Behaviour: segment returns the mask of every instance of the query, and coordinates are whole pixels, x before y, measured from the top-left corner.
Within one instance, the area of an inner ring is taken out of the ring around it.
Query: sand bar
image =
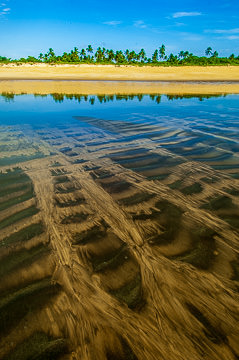
[[[142,67],[130,66],[96,65],[49,65],[45,64],[29,65],[29,64],[18,66],[14,64],[0,66],[0,92],[14,93],[18,94],[23,93],[46,94],[53,93],[76,94],[139,94],[145,93],[158,94],[218,94],[239,93],[239,67],[235,66],[195,67],[154,67],[146,66]]]
[[[0,79],[0,93],[17,94],[29,94],[44,95],[57,93],[71,95],[81,94],[84,95],[112,95],[116,94],[125,95],[151,94],[182,95],[190,94],[201,95],[210,95],[239,94],[239,83],[218,83],[182,82],[154,82],[124,81],[59,81],[53,80],[49,81],[23,80],[13,80],[1,81]]]

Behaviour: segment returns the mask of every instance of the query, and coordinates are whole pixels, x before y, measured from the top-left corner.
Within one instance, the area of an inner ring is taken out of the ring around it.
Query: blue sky
[[[14,58],[25,57],[29,55],[38,56],[40,52],[45,53],[51,46],[58,55],[65,51],[70,51],[73,47],[84,48],[90,43],[95,49],[99,46],[116,49],[134,49],[138,51],[143,47],[146,51],[148,56],[164,42],[167,53],[177,53],[181,50],[188,50],[198,55],[204,54],[206,47],[210,46],[222,56],[234,53],[239,56],[239,0],[202,0],[198,2],[190,0],[172,0],[168,1],[162,0],[122,0],[118,2],[113,0],[0,0],[0,55]]]

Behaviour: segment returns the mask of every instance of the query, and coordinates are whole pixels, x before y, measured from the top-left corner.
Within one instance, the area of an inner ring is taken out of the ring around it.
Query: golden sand
[[[239,80],[239,66],[217,66],[201,67],[197,66],[179,67],[157,67],[145,66],[141,67],[131,66],[99,65],[51,65],[43,64],[31,65],[29,64],[18,66],[10,64],[11,65],[4,65],[0,67],[0,79],[38,79],[51,80],[55,79],[62,80],[131,80],[158,81],[162,80],[179,81],[232,81]]]
[[[51,65],[43,64],[31,65],[29,64],[18,66],[14,64],[0,66],[0,92],[14,93],[18,94],[23,93],[46,94],[52,93],[79,94],[95,94],[99,95],[106,94],[137,94],[141,93],[162,94],[214,94],[239,93],[239,81],[239,67],[235,66],[230,66],[198,67],[194,66],[188,67],[154,67],[146,66],[142,67],[130,66],[98,65]],[[53,80],[48,82],[38,80]],[[197,82],[197,83],[190,83],[190,81]],[[65,80],[61,82],[58,80]]]
[[[52,93],[79,94],[137,94],[141,93],[162,94],[208,94],[239,93],[239,73],[239,67],[234,66],[214,67],[154,67],[146,66],[142,67],[130,66],[96,65],[49,65],[45,64],[29,65],[29,64],[18,66],[14,64],[0,66],[0,92],[15,93],[23,93],[46,94]],[[40,81],[38,80],[53,80],[51,81]]]
[[[210,95],[217,94],[235,94],[239,93],[239,84],[235,83],[201,83],[177,82],[133,81],[74,81],[70,80],[62,81],[54,80],[50,81],[34,80],[5,80],[0,82],[0,93],[11,93],[20,94],[24,93],[29,94],[37,94],[41,95],[57,93],[72,95],[70,94],[95,95],[109,95],[120,94],[124,95],[129,94],[165,94],[169,95],[204,94]]]

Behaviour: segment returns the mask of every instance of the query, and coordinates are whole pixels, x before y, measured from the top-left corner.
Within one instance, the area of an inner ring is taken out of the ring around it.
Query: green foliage
[[[172,54],[166,56],[166,48],[163,43],[159,48],[154,51],[151,58],[148,58],[144,49],[142,48],[138,53],[134,50],[125,49],[125,51],[119,50],[116,51],[109,49],[98,47],[95,52],[91,45],[88,45],[86,49],[82,48],[80,51],[76,46],[69,53],[65,52],[61,55],[56,55],[53,49],[49,48],[48,52],[44,54],[40,53],[38,58],[31,56],[17,60],[13,60],[0,56],[0,62],[6,63],[10,62],[25,63],[34,63],[41,62],[57,64],[66,63],[73,63],[77,64],[82,63],[109,64],[122,65],[126,64],[135,65],[141,65],[150,64],[154,66],[179,66],[196,65],[200,66],[217,65],[239,65],[239,57],[232,54],[228,57],[219,57],[218,52],[209,47],[205,51],[205,56],[196,56],[189,52],[181,50],[178,55]]]
[[[6,57],[0,56],[0,64],[2,62],[3,63],[7,63],[11,61],[12,60]]]
[[[156,49],[153,54],[152,57],[152,61],[153,63],[157,63],[158,61],[158,54],[159,54],[157,49]]]
[[[166,59],[165,52],[165,46],[163,43],[162,45],[159,49],[160,59]]]
[[[205,55],[208,56],[212,55],[212,49],[213,48],[209,47],[205,50]]]

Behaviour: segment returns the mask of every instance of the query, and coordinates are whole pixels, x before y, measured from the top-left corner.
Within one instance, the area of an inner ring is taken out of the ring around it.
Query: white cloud
[[[143,20],[138,20],[134,22],[134,26],[138,28],[142,28],[142,29],[147,27],[147,26],[144,22]]]
[[[123,22],[121,21],[111,20],[113,21],[109,21],[103,22],[103,24],[112,26],[116,26],[121,24]]]
[[[200,12],[177,12],[173,14],[172,17],[174,18],[189,17],[197,16],[201,16],[203,14]]]
[[[1,3],[0,6],[0,16],[3,17],[8,14],[9,14],[11,9],[9,7],[5,7],[7,6],[6,3]]]
[[[208,30],[203,31],[207,33],[222,34],[235,34],[239,33],[239,28],[236,28],[232,29],[222,29]]]
[[[178,27],[185,26],[187,25],[184,23],[178,22],[177,21],[174,25]]]
[[[226,39],[231,40],[238,40],[239,38],[239,36],[235,35],[231,35],[231,36],[226,37]]]

